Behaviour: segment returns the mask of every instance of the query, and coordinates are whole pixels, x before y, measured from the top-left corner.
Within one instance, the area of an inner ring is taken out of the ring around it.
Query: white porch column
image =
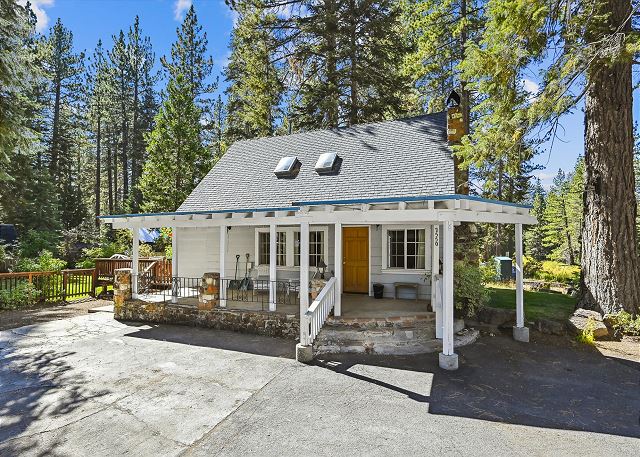
[[[334,309],[334,316],[341,316],[341,307],[342,285],[342,267],[343,263],[342,254],[342,223],[337,222],[334,229],[335,231],[334,238],[335,242],[334,253],[334,268],[336,280],[335,289],[336,287],[336,293]]]
[[[524,326],[524,309],[523,286],[523,267],[522,224],[518,222],[515,226],[515,239],[516,283],[516,325],[513,329],[513,336],[515,340],[523,342],[529,342],[529,328]]]
[[[303,221],[300,228],[300,315],[300,342],[296,346],[296,359],[300,362],[310,362],[313,358],[313,351],[312,346],[309,341],[309,321],[304,317],[309,307],[309,222]]]
[[[270,280],[269,285],[269,311],[276,311],[276,290],[277,268],[277,228],[276,224],[270,224],[270,251],[269,276]]]
[[[138,286],[139,280],[138,276],[139,272],[139,228],[133,228],[132,231],[132,290],[132,298],[137,300],[138,296]]]
[[[171,303],[177,303],[177,298],[179,283],[176,282],[175,278],[177,278],[179,274],[178,269],[178,252],[177,233],[178,229],[174,226],[172,229],[172,286],[172,296]]]
[[[454,291],[453,287],[454,279],[454,221],[445,221],[443,225],[443,326],[443,349],[439,356],[439,364],[441,368],[449,370],[454,370],[458,368],[458,356],[454,352]]]
[[[225,271],[226,260],[226,256],[227,226],[225,225],[220,226],[219,245],[219,271],[221,282],[220,280],[219,297],[219,307],[226,307],[226,284],[224,279],[227,279]]]
[[[441,236],[439,224],[432,224],[432,252],[431,267],[432,271],[431,280],[431,302],[432,310],[436,315],[436,339],[442,339],[442,296],[438,297],[439,286],[438,288],[439,269]]]

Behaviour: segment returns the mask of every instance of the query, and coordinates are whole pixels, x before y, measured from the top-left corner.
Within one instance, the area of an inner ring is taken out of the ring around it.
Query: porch
[[[343,294],[341,295],[342,311],[340,316],[342,320],[361,319],[382,319],[399,317],[406,318],[424,317],[433,315],[430,302],[426,300],[400,299],[385,297],[378,299],[365,294]],[[269,291],[253,291],[232,290],[226,289],[226,306],[216,308],[231,311],[272,312],[295,316],[298,320],[300,315],[299,297],[296,292],[284,293],[277,304],[276,311],[269,311]],[[197,308],[198,304],[198,288],[195,278],[185,282],[185,278],[182,278],[182,286],[178,290],[177,296],[174,300],[171,289],[138,294],[137,299],[149,303],[163,303],[181,306]],[[189,281],[191,285],[186,285]]]
[[[427,303],[432,303],[435,314],[435,337],[442,340],[441,366],[446,369],[456,369],[453,278],[455,226],[467,222],[514,224],[516,235],[516,301],[517,323],[514,329],[514,338],[528,342],[528,330],[524,325],[524,305],[522,291],[522,225],[536,222],[526,206],[462,195],[298,202],[287,208],[244,209],[118,216],[104,218],[116,228],[130,228],[133,234],[132,272],[135,278],[139,273],[137,228],[171,226],[172,230],[172,281],[170,301],[175,305],[181,300],[192,309],[197,301],[196,287],[204,273],[214,272],[218,285],[205,300],[228,313],[236,309],[292,317],[299,322],[299,360],[308,362],[313,356],[313,344],[330,315],[352,318],[400,317],[428,312]],[[412,301],[393,299],[398,283],[411,283],[417,289]],[[386,285],[382,301],[372,299],[374,282]],[[134,298],[144,298],[145,292],[134,279],[131,292]],[[195,282],[186,286],[180,282],[185,274]]]

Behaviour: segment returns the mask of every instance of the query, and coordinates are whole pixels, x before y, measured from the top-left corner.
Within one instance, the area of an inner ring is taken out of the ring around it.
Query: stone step
[[[338,353],[369,353],[405,355],[441,351],[442,341],[435,338],[435,322],[422,320],[413,326],[406,325],[402,327],[393,325],[377,326],[371,322],[361,323],[340,324],[334,321],[330,325],[325,325],[318,335],[314,344],[314,350],[315,354]],[[460,322],[456,322],[457,332],[454,342],[455,346],[469,344],[477,339],[479,332],[472,330],[463,330]]]

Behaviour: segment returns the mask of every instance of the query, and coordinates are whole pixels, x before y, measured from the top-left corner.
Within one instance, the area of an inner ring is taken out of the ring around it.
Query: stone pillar
[[[123,268],[114,270],[114,307],[117,308],[122,306],[128,300],[132,298],[132,268]]]
[[[211,310],[218,305],[220,288],[220,273],[209,272],[203,274],[200,286],[199,287],[199,291],[198,310]]]

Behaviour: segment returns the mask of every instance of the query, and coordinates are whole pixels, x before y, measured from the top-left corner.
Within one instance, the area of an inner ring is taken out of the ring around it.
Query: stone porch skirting
[[[300,329],[299,319],[292,315],[274,312],[231,310],[219,308],[208,310],[200,310],[196,307],[164,302],[160,303],[145,302],[140,300],[129,300],[119,303],[117,299],[114,306],[114,317],[118,320],[162,324],[184,325],[233,331],[295,340],[299,339]]]

